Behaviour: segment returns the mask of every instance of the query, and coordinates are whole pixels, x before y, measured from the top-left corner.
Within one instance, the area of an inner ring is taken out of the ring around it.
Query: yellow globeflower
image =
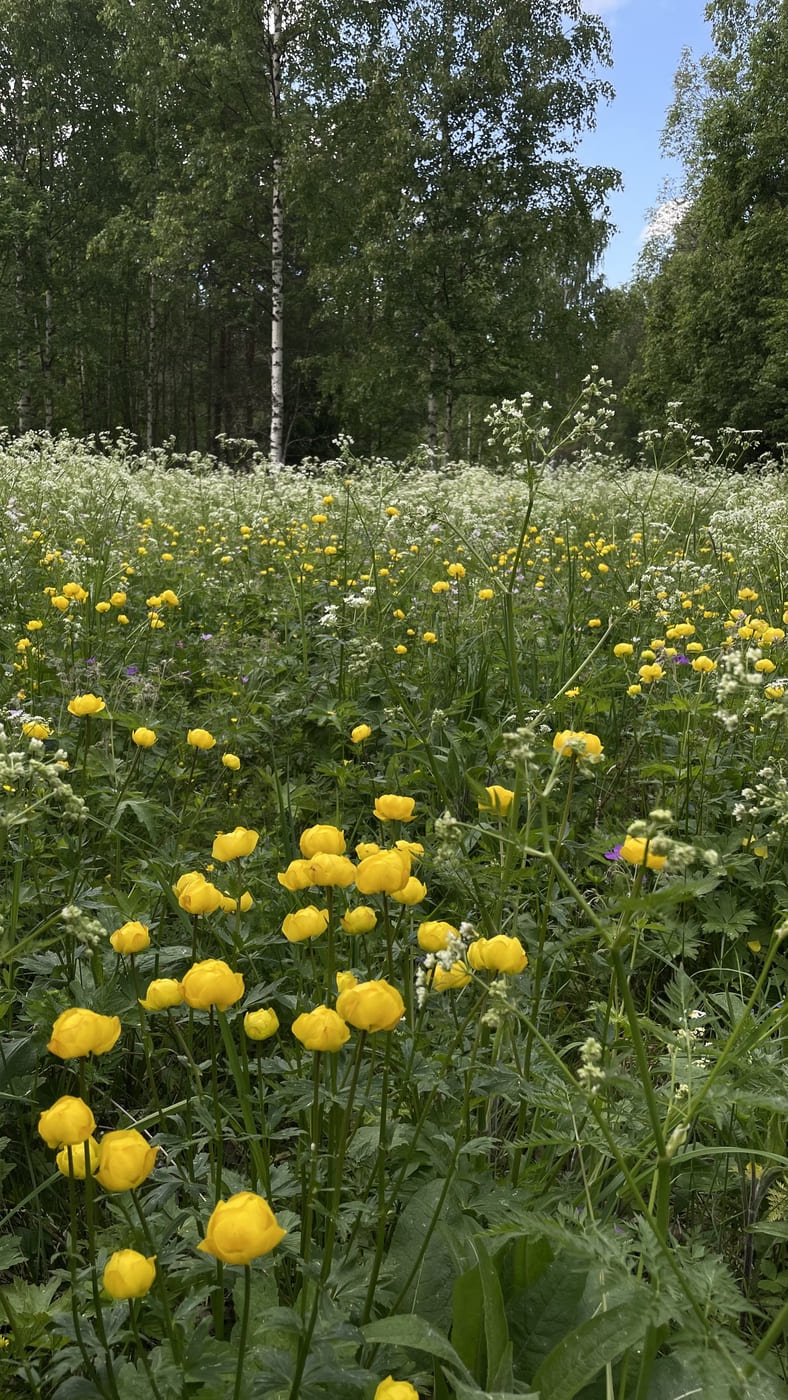
[[[44,723],[37,721],[27,721],[22,724],[22,731],[25,737],[42,741],[50,737],[51,731]]]
[[[198,1250],[205,1252],[226,1264],[247,1265],[254,1259],[271,1252],[284,1238],[286,1231],[280,1227],[270,1206],[262,1197],[252,1192],[240,1192],[217,1204],[209,1220],[205,1238],[197,1246]]]
[[[145,1009],[150,1011],[167,1009],[182,1004],[184,999],[182,983],[178,979],[172,978],[159,978],[150,982],[144,999],[139,999],[139,1004]]]
[[[603,751],[603,746],[598,736],[592,732],[565,730],[556,734],[553,740],[553,748],[562,756],[569,756],[574,755],[595,762],[599,760]]]
[[[157,737],[154,730],[144,727],[135,728],[131,733],[131,738],[134,744],[140,748],[150,748],[155,744]]]
[[[372,732],[371,727],[367,724],[362,723],[354,727],[351,732],[351,740],[354,744],[358,744],[362,742],[370,736]]]
[[[499,785],[493,785],[485,788],[488,797],[488,801],[479,800],[478,805],[479,811],[490,811],[497,815],[507,815],[514,797],[514,792]]]
[[[319,1006],[312,1011],[298,1016],[292,1026],[292,1033],[309,1050],[316,1052],[337,1052],[350,1037],[350,1032],[344,1019],[334,1010],[325,1006]]]
[[[471,975],[464,963],[457,961],[448,970],[439,965],[435,967],[430,984],[431,988],[437,991],[442,991],[460,988],[468,984],[471,980]]]
[[[247,1036],[253,1040],[260,1041],[272,1037],[279,1028],[278,1016],[273,1008],[261,1008],[255,1011],[248,1012],[244,1017],[244,1029]]]
[[[149,928],[138,921],[128,921],[110,936],[110,944],[117,953],[127,955],[134,954],[149,947],[150,943]]]
[[[341,925],[345,932],[352,935],[368,933],[373,930],[377,922],[377,916],[374,909],[366,905],[359,905],[347,911],[341,918]]]
[[[331,886],[343,888],[349,887],[354,881],[357,869],[347,857],[326,852],[317,852],[309,862],[312,884],[323,886]]]
[[[423,901],[427,893],[427,886],[415,876],[410,876],[405,885],[399,890],[392,892],[392,898],[397,902],[406,905],[414,905]]]
[[[213,859],[225,862],[250,855],[255,849],[259,839],[259,832],[238,825],[231,833],[218,833],[213,843],[212,852]]]
[[[356,889],[363,895],[382,893],[392,894],[404,887],[410,876],[411,857],[408,850],[395,849],[378,851],[361,860],[355,872]]]
[[[500,934],[490,939],[481,938],[470,944],[467,951],[467,963],[475,970],[487,970],[512,975],[522,972],[528,963],[527,955],[519,939]]]
[[[95,1137],[91,1136],[77,1146],[72,1146],[69,1157],[69,1145],[64,1145],[57,1154],[55,1164],[62,1175],[84,1181],[86,1177],[86,1148],[91,1177],[96,1174],[100,1160],[100,1149]]]
[[[228,752],[222,756],[222,764],[230,770],[235,771],[239,770],[241,765],[240,757],[232,753]]]
[[[150,1146],[146,1139],[134,1128],[105,1133],[99,1144],[100,1160],[96,1178],[105,1189],[114,1192],[136,1189],[150,1174],[154,1167],[158,1147]]]
[[[339,1016],[357,1029],[369,1032],[390,1031],[396,1027],[405,1013],[405,1006],[400,992],[384,980],[377,980],[358,984],[341,991],[335,1004]]]
[[[285,916],[282,926],[282,931],[289,942],[298,942],[317,937],[323,933],[327,927],[329,918],[328,909],[320,909],[311,904]]]
[[[219,1011],[225,1011],[244,995],[245,987],[242,973],[232,971],[228,964],[220,959],[207,959],[193,964],[184,975],[182,981],[184,999],[188,1005],[194,1009],[207,1010],[215,1006]]]
[[[415,799],[394,794],[382,794],[375,799],[374,814],[381,821],[397,820],[402,821],[408,821],[412,819],[413,812],[415,805]]]
[[[303,859],[296,859],[290,862],[286,870],[277,874],[277,880],[283,887],[294,893],[307,888],[316,883],[313,876],[310,861]]]
[[[84,1008],[70,1008],[59,1015],[54,1023],[50,1040],[47,1045],[48,1050],[63,1059],[106,1053],[114,1046],[121,1033],[121,1024],[117,1015],[105,1016]]]
[[[346,843],[343,831],[335,826],[327,824],[318,824],[304,830],[300,838],[299,845],[303,859],[310,860],[319,853],[323,853],[335,855],[343,855],[346,848]]]
[[[444,950],[448,945],[449,936],[458,937],[458,929],[447,922],[430,920],[420,924],[417,933],[417,940],[420,947],[424,952],[433,953]]]
[[[373,1400],[419,1400],[419,1393],[409,1382],[395,1380],[390,1373],[377,1387],[374,1395]]]
[[[156,1275],[155,1256],[147,1257],[131,1248],[114,1252],[108,1260],[103,1273],[102,1283],[105,1290],[113,1299],[122,1300],[142,1297],[147,1293],[152,1285]]]
[[[660,870],[666,864],[666,856],[653,853],[648,846],[647,841],[643,838],[636,838],[628,835],[623,842],[619,851],[619,856],[627,862],[637,865],[646,865],[649,869]]]
[[[50,1148],[56,1148],[81,1144],[95,1132],[96,1124],[92,1111],[83,1098],[67,1095],[59,1098],[51,1107],[40,1114],[37,1125],[39,1134]]]
[[[75,716],[91,716],[102,711],[106,708],[104,699],[91,693],[81,695],[76,696],[67,704],[68,711]]]
[[[187,743],[191,746],[198,749],[209,750],[215,746],[216,740],[210,732],[201,728],[187,730]]]

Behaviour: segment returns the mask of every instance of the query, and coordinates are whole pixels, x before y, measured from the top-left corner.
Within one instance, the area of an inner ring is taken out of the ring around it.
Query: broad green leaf
[[[361,1330],[366,1341],[373,1344],[398,1346],[428,1353],[449,1365],[470,1387],[475,1388],[474,1379],[451,1344],[441,1332],[417,1314],[400,1314],[365,1325]]]
[[[558,1343],[532,1377],[532,1383],[550,1400],[573,1400],[580,1390],[594,1378],[605,1365],[618,1359],[627,1350],[641,1341],[645,1334],[653,1311],[652,1301],[644,1290],[643,1294],[635,1295],[628,1301],[588,1319]]]

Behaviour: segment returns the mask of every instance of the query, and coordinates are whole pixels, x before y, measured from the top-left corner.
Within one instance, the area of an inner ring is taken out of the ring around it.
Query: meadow
[[[346,440],[332,462],[279,471],[253,456],[242,470],[113,441],[94,446],[32,434],[0,444],[2,571],[1,1039],[0,1394],[49,1400],[342,1400],[672,1400],[691,1395],[764,1400],[787,1396],[788,1091],[785,1084],[788,485],[779,461],[740,466],[748,442],[732,432],[713,445],[679,422],[646,437],[635,465],[617,459],[607,441],[613,408],[606,384],[589,379],[563,422],[526,397],[491,410],[486,466],[358,461]]]

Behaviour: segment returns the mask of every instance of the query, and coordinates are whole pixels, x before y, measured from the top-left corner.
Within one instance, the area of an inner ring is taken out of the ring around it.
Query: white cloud
[[[685,199],[673,198],[665,201],[656,208],[649,221],[640,232],[639,241],[642,246],[653,239],[667,239],[671,237],[680,223],[689,205],[689,201]]]
[[[588,12],[600,15],[608,14],[621,9],[628,3],[628,0],[585,0],[584,7]]]

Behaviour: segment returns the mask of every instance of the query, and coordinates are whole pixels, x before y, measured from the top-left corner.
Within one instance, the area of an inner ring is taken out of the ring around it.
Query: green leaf
[[[599,1313],[582,1324],[558,1343],[532,1377],[532,1383],[550,1400],[572,1400],[599,1372],[606,1365],[614,1361],[643,1339],[652,1315],[652,1302],[644,1292],[607,1311]]]
[[[401,1314],[368,1324],[361,1329],[366,1341],[373,1344],[396,1346],[425,1352],[445,1363],[458,1373],[462,1380],[475,1392],[476,1384],[473,1376],[468,1370],[450,1342],[430,1323],[416,1314]]]

